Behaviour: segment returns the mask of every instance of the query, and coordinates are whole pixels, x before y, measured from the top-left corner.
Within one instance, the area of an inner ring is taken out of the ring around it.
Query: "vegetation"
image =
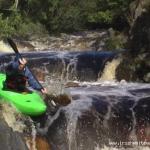
[[[33,34],[40,34],[46,31],[50,33],[67,32],[78,31],[90,28],[97,28],[104,27],[112,25],[117,21],[121,20],[125,20],[125,15],[124,17],[125,12],[129,10],[129,5],[132,0],[80,0],[82,1],[74,0],[17,0],[0,0],[0,37],[9,36],[22,36],[27,37]]]

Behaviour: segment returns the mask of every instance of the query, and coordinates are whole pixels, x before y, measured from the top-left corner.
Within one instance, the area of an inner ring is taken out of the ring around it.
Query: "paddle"
[[[16,45],[13,41],[12,39],[8,38],[7,39],[7,40],[10,45],[16,54],[21,58],[22,58],[22,55],[20,54]],[[41,84],[36,77],[32,72],[26,64],[26,67],[29,71],[37,83],[39,84],[40,88],[40,89],[44,89],[44,88]]]
[[[69,97],[65,94],[60,94],[62,95],[57,96],[46,94],[45,93],[46,99],[50,99],[52,104],[54,105],[52,106],[56,106],[56,104],[54,101],[58,102],[57,103],[58,104],[62,104],[60,105],[64,106],[68,105],[71,101]],[[21,54],[20,54],[18,49],[16,45],[12,39],[8,38],[7,39],[7,40],[10,45],[16,54],[21,58],[23,58]],[[42,90],[43,89],[44,89],[42,85],[40,83],[36,77],[32,72],[26,64],[26,67],[30,72],[33,77],[40,86]],[[47,103],[49,102],[47,101],[46,101]]]

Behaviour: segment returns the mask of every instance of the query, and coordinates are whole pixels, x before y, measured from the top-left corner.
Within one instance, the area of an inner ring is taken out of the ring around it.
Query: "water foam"
[[[89,109],[92,105],[92,99],[88,98],[83,95],[81,95],[79,99],[75,101],[71,101],[73,102],[64,108],[67,120],[67,136],[68,140],[69,150],[74,150],[78,149],[78,146],[76,142],[77,141],[76,132],[76,128],[78,120],[78,119],[82,114],[82,112],[86,111],[90,110]],[[86,98],[86,102],[85,100]]]
[[[11,52],[12,52],[12,51],[11,47],[7,45],[7,44],[2,41],[0,41],[0,52],[6,52],[4,53]]]
[[[116,69],[120,63],[121,62],[121,58],[117,58],[119,59],[114,59],[110,62],[107,62],[104,69],[101,77],[99,77],[98,81],[115,81],[116,79]]]

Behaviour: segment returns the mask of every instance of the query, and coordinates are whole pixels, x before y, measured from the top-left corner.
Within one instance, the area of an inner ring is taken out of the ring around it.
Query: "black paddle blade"
[[[12,39],[8,38],[7,39],[7,40],[10,45],[13,49],[15,53],[19,53],[19,52],[16,45],[13,41]]]

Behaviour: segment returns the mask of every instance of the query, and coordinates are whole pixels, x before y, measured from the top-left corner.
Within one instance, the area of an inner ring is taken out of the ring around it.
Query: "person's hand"
[[[27,60],[24,58],[20,59],[19,60],[19,64],[20,62],[19,66],[19,70],[23,70],[26,64],[27,64]]]
[[[48,89],[45,88],[41,89],[42,94],[47,94],[47,90]]]

